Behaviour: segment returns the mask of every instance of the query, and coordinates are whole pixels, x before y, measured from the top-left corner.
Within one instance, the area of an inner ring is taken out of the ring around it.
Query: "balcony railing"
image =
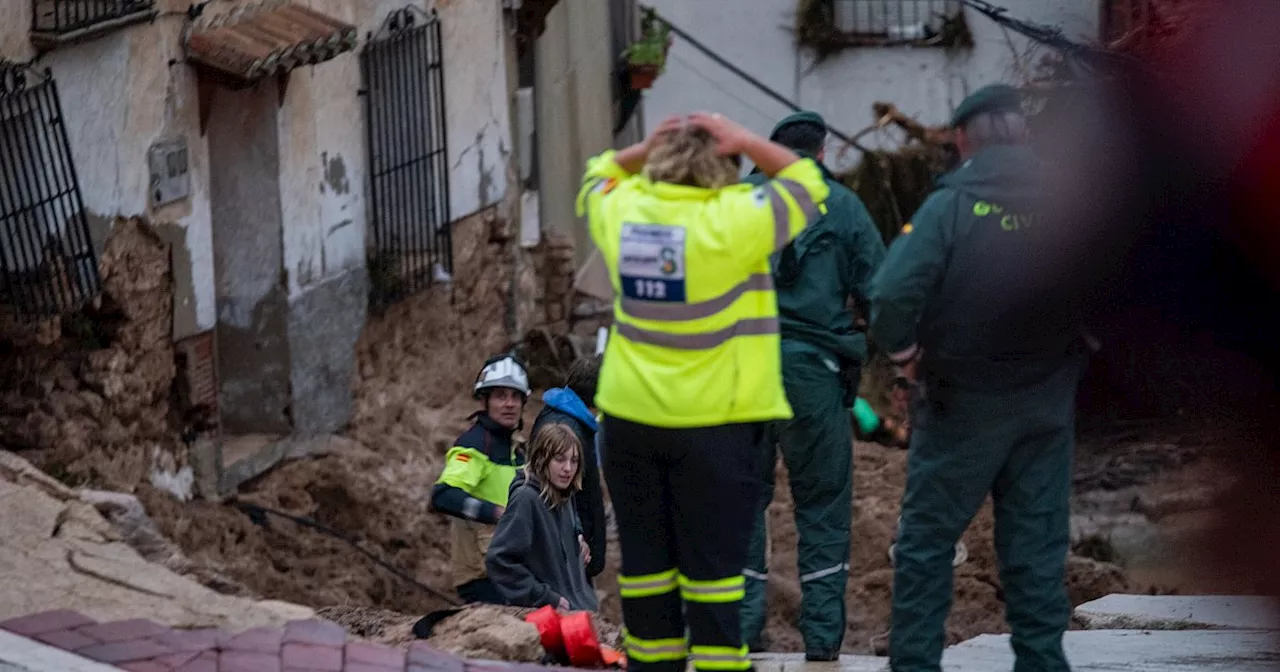
[[[32,0],[33,13],[32,24],[32,39],[38,46],[47,48],[87,38],[123,26],[149,20],[157,13],[154,0]]]

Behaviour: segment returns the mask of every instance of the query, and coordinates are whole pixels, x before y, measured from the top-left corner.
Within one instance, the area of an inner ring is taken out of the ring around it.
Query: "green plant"
[[[651,66],[659,72],[664,71],[666,54],[670,41],[670,30],[668,26],[652,9],[647,9],[642,22],[641,36],[637,41],[628,46],[624,52],[624,56],[631,66]]]

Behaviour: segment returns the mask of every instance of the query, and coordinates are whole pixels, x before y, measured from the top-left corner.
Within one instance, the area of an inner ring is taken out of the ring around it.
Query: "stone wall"
[[[0,327],[0,349],[6,350],[0,360],[0,446],[18,452],[42,469],[67,483],[130,491],[157,470],[175,472],[184,460],[172,400],[176,370],[172,334],[173,287],[170,248],[147,224],[138,219],[116,220],[99,260],[104,292],[86,309],[35,326],[8,322]]]
[[[569,234],[558,232],[549,232],[544,240],[543,261],[544,295],[545,317],[548,329],[553,333],[568,333],[574,298],[573,283],[575,272],[575,247],[573,238]]]

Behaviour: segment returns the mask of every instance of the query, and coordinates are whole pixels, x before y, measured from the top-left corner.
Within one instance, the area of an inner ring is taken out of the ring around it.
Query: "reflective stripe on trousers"
[[[618,576],[621,598],[640,598],[658,595],[675,591],[678,585],[677,577],[678,573],[676,569],[671,569],[660,573],[638,576]]]
[[[751,662],[748,657],[748,648],[744,646],[738,648],[717,646],[703,646],[695,645],[690,648],[694,669],[704,670],[737,671],[751,669]]]
[[[803,583],[812,581],[836,574],[842,571],[847,571],[851,568],[849,563],[843,563],[834,566],[804,574],[799,577],[799,582]]]
[[[681,596],[685,601],[717,604],[743,600],[745,592],[745,580],[742,575],[709,581],[695,581],[680,574],[679,581]]]
[[[681,661],[688,657],[688,648],[687,641],[683,638],[671,638],[648,640],[638,638],[628,632],[624,628],[624,645],[629,658],[641,662],[652,663],[668,661]]]

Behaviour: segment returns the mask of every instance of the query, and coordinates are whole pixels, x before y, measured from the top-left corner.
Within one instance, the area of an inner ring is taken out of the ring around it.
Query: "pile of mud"
[[[871,653],[887,644],[893,572],[887,551],[895,532],[905,474],[906,451],[860,442],[855,447],[854,485],[855,515],[852,533],[851,568],[846,596],[848,622],[844,644],[845,653]],[[956,570],[953,607],[948,622],[948,641],[954,643],[985,633],[1007,632],[993,544],[993,517],[988,502],[964,536],[970,559]],[[772,652],[803,652],[803,640],[795,626],[799,615],[800,595],[796,566],[797,535],[793,515],[793,504],[784,468],[778,467],[776,496],[768,512],[773,554],[770,561],[770,582],[767,595],[769,610],[764,639]],[[1073,605],[1131,588],[1122,568],[1073,555],[1069,561],[1067,585]],[[611,541],[606,585],[609,594],[602,605],[603,616],[614,621],[621,618],[616,590],[617,547]]]
[[[0,328],[0,444],[21,453],[34,464],[64,483],[130,491],[158,466],[172,472],[183,454],[178,433],[172,430],[171,395],[175,373],[171,315],[173,296],[169,245],[139,219],[116,221],[99,260],[104,293],[83,311],[47,321],[35,329],[5,322]]]
[[[311,519],[358,541],[363,548],[440,592],[451,594],[448,523],[444,515],[428,513],[430,493],[446,451],[470,423],[467,417],[478,408],[468,393],[483,359],[502,348],[508,338],[504,328],[512,272],[502,260],[503,247],[492,243],[484,220],[475,217],[455,227],[455,285],[440,285],[371,317],[358,343],[353,415],[345,434],[363,447],[315,459],[286,463],[241,487],[239,499]],[[391,574],[343,542],[287,520],[269,518],[261,526],[233,506],[200,501],[181,503],[161,491],[144,486],[138,493],[158,527],[195,561],[234,579],[246,594],[277,597],[316,607],[375,608],[412,616],[451,606],[447,602]],[[530,421],[539,407],[534,402],[526,416]]]

